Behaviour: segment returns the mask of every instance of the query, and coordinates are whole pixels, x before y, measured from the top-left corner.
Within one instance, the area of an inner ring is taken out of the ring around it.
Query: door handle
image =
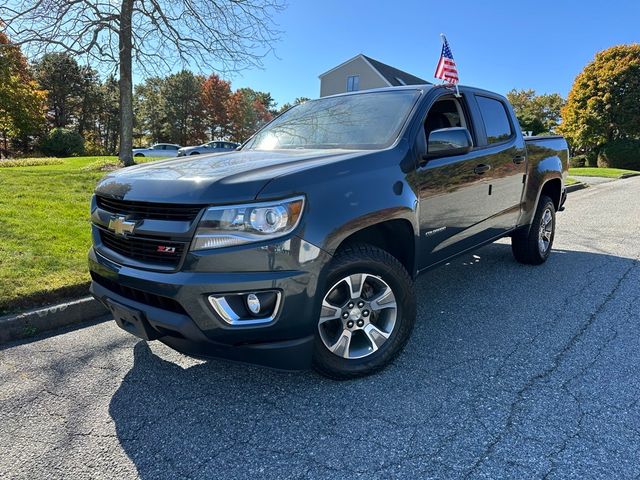
[[[491,169],[491,167],[490,165],[482,164],[478,164],[474,169],[474,173],[481,175],[485,173]]]
[[[521,156],[517,156],[513,157],[513,163],[515,164],[519,164],[523,163],[526,159],[526,157],[522,155]]]

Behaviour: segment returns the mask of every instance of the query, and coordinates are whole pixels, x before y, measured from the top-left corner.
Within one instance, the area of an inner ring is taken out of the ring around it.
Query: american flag
[[[441,54],[434,77],[442,79],[451,84],[457,84],[459,80],[457,68],[450,48],[446,38],[443,37],[443,45]]]

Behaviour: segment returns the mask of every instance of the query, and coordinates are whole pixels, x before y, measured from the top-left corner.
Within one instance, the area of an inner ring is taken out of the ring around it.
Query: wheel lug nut
[[[368,310],[364,310],[362,313],[363,316],[366,317],[369,315],[369,311]]]
[[[354,307],[354,303],[353,302],[349,302],[351,303],[348,303],[347,307],[350,309],[352,309]]]
[[[347,322],[347,326],[348,328],[352,328],[354,326],[354,322],[350,320],[350,321]]]
[[[364,325],[364,321],[361,319],[357,321],[358,328],[359,327],[363,327]]]
[[[357,305],[360,309],[361,308],[364,306],[364,302],[360,301],[360,303],[359,301]]]
[[[348,312],[344,312],[342,315],[343,320],[344,319],[347,319],[349,316]]]

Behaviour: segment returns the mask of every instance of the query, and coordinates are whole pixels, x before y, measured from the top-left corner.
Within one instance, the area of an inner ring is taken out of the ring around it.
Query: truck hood
[[[371,152],[348,150],[324,150],[311,150],[236,151],[151,162],[122,169],[107,176],[97,185],[96,193],[125,200],[150,202],[206,204],[242,202],[254,199],[271,179],[317,166],[349,159]],[[292,192],[302,193],[303,185],[293,185]]]

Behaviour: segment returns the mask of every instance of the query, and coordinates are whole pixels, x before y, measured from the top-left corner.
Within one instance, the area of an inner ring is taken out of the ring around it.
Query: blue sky
[[[271,93],[279,105],[300,96],[315,98],[319,95],[319,74],[358,54],[362,53],[431,81],[441,48],[439,33],[444,32],[447,36],[459,69],[462,83],[504,93],[513,88],[521,89],[532,88],[541,93],[557,92],[566,97],[575,77],[598,51],[617,44],[640,42],[640,0],[582,1],[559,0],[534,2],[465,0],[459,1],[434,1],[290,0],[287,9],[275,18],[283,35],[275,47],[278,58],[271,56],[264,60],[264,70],[245,71],[231,79],[234,88],[246,86]]]

